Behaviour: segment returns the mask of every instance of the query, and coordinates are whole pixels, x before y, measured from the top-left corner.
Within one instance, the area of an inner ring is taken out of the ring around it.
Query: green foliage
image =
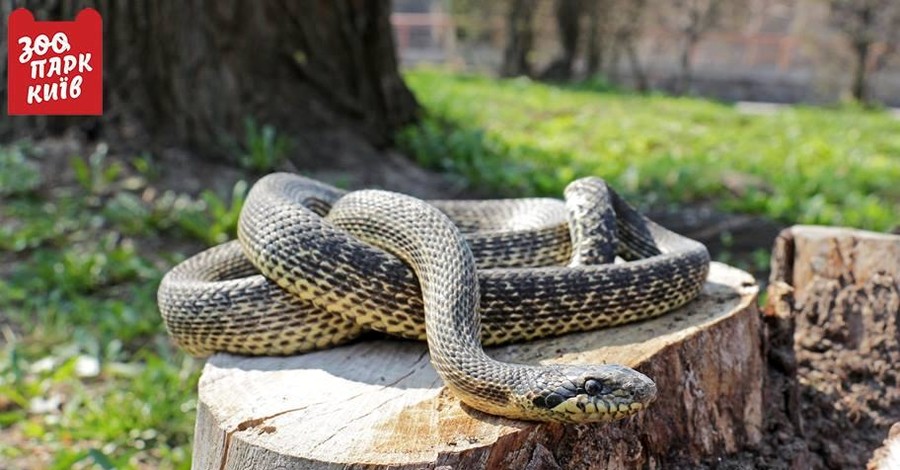
[[[93,195],[100,195],[110,192],[113,188],[113,184],[118,181],[125,167],[119,162],[107,163],[107,154],[108,148],[106,144],[99,144],[95,150],[86,160],[79,157],[73,157],[71,160],[71,166],[74,171],[76,180],[84,190]]]
[[[483,130],[458,127],[436,120],[426,120],[418,127],[411,127],[404,130],[397,136],[398,144],[417,156],[422,165],[465,177],[467,183],[477,186],[488,187],[509,196],[539,192],[540,188],[549,182],[541,176],[547,174],[537,168],[539,159],[528,159],[510,158],[511,152],[522,154],[533,150],[526,148],[512,148],[501,141],[488,138]]]
[[[131,164],[137,172],[149,181],[154,181],[158,179],[160,175],[159,167],[152,153],[148,152],[145,152],[132,159]]]
[[[681,203],[712,200],[725,210],[764,214],[785,222],[846,225],[882,231],[900,223],[900,122],[883,112],[854,107],[833,109],[794,107],[769,116],[743,115],[730,105],[695,99],[614,93],[601,83],[563,88],[531,82],[526,79],[499,80],[424,70],[407,73],[407,81],[429,113],[421,125],[407,128],[398,135],[398,143],[425,165],[455,172],[468,181],[500,193],[558,195],[573,177],[599,175],[633,200],[642,204]]]
[[[102,468],[132,468],[156,461],[155,468],[189,468],[188,446],[192,432],[192,418],[197,403],[194,394],[199,372],[190,359],[173,364],[155,355],[149,355],[140,362],[124,362],[82,354],[72,348],[40,359],[28,365],[20,359],[10,363],[0,362],[0,395],[11,397],[17,407],[0,415],[0,427],[16,426],[32,446],[39,446],[53,456],[51,468],[67,469],[78,463],[93,463]],[[27,457],[28,449],[3,442],[0,446],[0,457],[4,460]],[[18,368],[20,376],[16,378],[14,367]]]
[[[141,170],[140,164],[128,166],[107,155],[102,145],[90,158],[71,158],[73,182],[41,188],[39,169],[25,147],[0,147],[0,195],[5,196],[0,208],[0,263],[3,267],[0,279],[0,326],[4,338],[0,351],[0,462],[54,468],[190,468],[189,446],[194,418],[199,364],[172,348],[165,335],[155,300],[156,289],[165,270],[185,255],[172,248],[159,252],[155,233],[166,233],[173,237],[190,235],[210,243],[232,236],[247,184],[237,184],[229,204],[209,192],[198,198],[170,192],[151,196],[141,182],[151,178],[150,165]],[[28,464],[38,454],[51,456],[50,463]]]
[[[10,146],[8,147],[0,147],[0,196],[18,195],[32,191],[40,184],[41,176],[37,166],[33,161],[29,161],[25,155],[25,150],[19,146]]]
[[[0,227],[0,250],[5,251],[18,252],[44,245],[56,246],[63,242],[66,234],[80,226],[81,222],[75,218],[75,201],[64,199],[54,202],[43,202],[27,197],[22,198],[9,198],[0,208],[0,219],[3,223]]]
[[[259,173],[271,172],[286,156],[291,147],[291,143],[289,139],[283,136],[279,136],[273,126],[267,124],[260,127],[252,117],[245,119],[244,151],[239,155],[239,164],[245,169]]]
[[[248,191],[248,184],[244,181],[238,181],[233,188],[230,203],[226,202],[211,191],[207,190],[201,194],[202,205],[196,211],[184,211],[177,219],[178,225],[190,235],[202,241],[211,246],[227,241],[235,236],[240,213],[242,207]]]
[[[119,232],[126,235],[138,235],[154,231],[166,232],[176,229],[185,235],[211,246],[224,242],[235,237],[239,215],[248,191],[248,184],[239,180],[233,187],[230,202],[220,198],[215,192],[208,190],[202,192],[199,199],[195,199],[169,191],[150,202],[144,201],[134,193],[126,192],[118,192],[105,202],[101,210],[104,219],[116,227]]]
[[[71,296],[73,300],[83,294],[88,294],[104,287],[136,280],[152,278],[155,272],[149,264],[138,256],[132,240],[123,240],[115,233],[106,233],[98,240],[85,240],[58,250],[36,250],[28,260],[28,266],[20,273],[24,275],[17,283],[37,292],[58,292],[63,295]]]

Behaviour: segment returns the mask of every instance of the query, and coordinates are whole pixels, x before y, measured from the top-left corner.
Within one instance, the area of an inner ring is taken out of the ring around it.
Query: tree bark
[[[568,80],[572,78],[574,61],[577,53],[577,48],[580,35],[580,19],[583,7],[583,0],[557,0],[556,17],[558,33],[562,50],[560,56],[551,63],[541,74],[541,78],[549,80]]]
[[[626,55],[629,61],[630,67],[634,80],[636,90],[642,93],[649,91],[649,86],[647,78],[641,65],[635,49],[634,38],[630,36],[623,42],[623,48],[625,49]]]
[[[309,2],[228,0],[211,3],[198,0],[141,2],[57,2],[45,0],[23,2],[44,19],[69,19],[84,6],[98,7],[104,19],[105,55],[104,72],[106,113],[102,120],[103,130],[139,146],[184,146],[217,158],[234,159],[244,144],[246,119],[270,125],[293,142],[290,155],[294,162],[305,167],[333,161],[346,153],[376,155],[376,150],[389,144],[395,130],[416,118],[417,104],[398,73],[389,18],[389,0]],[[24,122],[0,126],[0,135],[34,133],[34,119],[24,118]],[[143,132],[128,132],[136,123]],[[151,142],[141,142],[141,135],[149,135]],[[76,122],[92,121],[83,117]],[[0,99],[5,104],[5,90]]]
[[[647,74],[644,73],[644,69],[637,55],[637,52],[634,47],[634,42],[630,41],[625,45],[625,52],[628,56],[628,63],[631,64],[631,73],[634,77],[634,86],[637,91],[644,93],[650,89],[650,85],[647,81]]]
[[[500,73],[502,77],[527,76],[532,75],[529,59],[533,44],[533,17],[537,4],[537,0],[510,0],[507,18],[507,42],[504,52],[504,57]]]
[[[852,94],[854,99],[862,103],[867,102],[868,95],[867,90],[868,61],[871,44],[866,42],[859,42],[854,45],[854,50],[856,58],[856,62],[854,71],[852,87]]]
[[[675,22],[677,30],[682,36],[683,46],[680,53],[680,71],[675,84],[675,94],[684,94],[689,92],[693,78],[693,55],[701,39],[709,32],[721,26],[727,20],[736,18],[746,6],[746,2],[738,2],[730,0],[672,0],[670,7],[672,17],[677,19]]]
[[[587,77],[592,77],[598,73],[603,68],[603,59],[605,42],[609,36],[608,31],[610,22],[608,16],[609,1],[604,0],[596,0],[589,3],[587,7],[588,18],[587,47],[585,54],[586,58],[586,68],[585,73]]]
[[[689,92],[693,79],[692,57],[697,44],[700,38],[690,35],[685,39],[686,45],[681,49],[679,75],[676,83],[675,94],[679,95],[683,95]]]
[[[566,76],[565,78],[570,78],[572,74],[572,68],[576,56],[580,30],[581,0],[558,0],[559,2],[557,9],[557,22],[562,50],[562,62]]]
[[[762,389],[763,372],[760,318],[756,305],[757,288],[751,275],[714,262],[708,282],[699,298],[684,307],[656,319],[625,326],[491,349],[489,353],[500,360],[522,362],[620,363],[638,368],[656,381],[660,397],[647,411],[621,423],[576,426],[515,421],[484,414],[464,406],[446,390],[430,364],[425,344],[387,340],[372,340],[326,351],[286,358],[245,358],[218,354],[208,361],[199,384],[199,409],[195,436],[194,469],[287,468],[319,469],[362,468],[548,469],[690,467],[706,456],[724,455],[759,443],[763,412]]]

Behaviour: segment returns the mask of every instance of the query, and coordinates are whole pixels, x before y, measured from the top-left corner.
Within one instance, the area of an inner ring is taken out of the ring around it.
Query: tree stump
[[[867,470],[895,470],[900,468],[900,421],[891,427],[888,437],[884,442],[884,445],[876,451],[867,466]]]
[[[634,367],[656,380],[660,398],[648,409],[625,421],[591,425],[564,425],[516,421],[484,414],[463,405],[444,387],[430,363],[426,344],[389,338],[369,340],[329,350],[291,357],[241,357],[219,353],[208,360],[199,383],[199,403],[193,459],[194,469],[342,469],[346,468],[439,469],[527,469],[638,468],[691,463],[712,455],[720,455],[758,444],[761,438],[763,364],[760,317],[756,305],[758,289],[751,275],[716,262],[700,297],[684,307],[656,319],[616,328],[488,349],[488,353],[499,360],[530,363],[619,363]]]
[[[805,438],[805,448],[798,456],[807,468],[863,468],[887,435],[891,424],[900,421],[900,303],[900,236],[841,228],[806,226],[796,226],[785,230],[776,239],[772,259],[772,271],[767,300],[767,321],[782,331],[793,332],[793,346],[782,352],[781,368],[789,377],[782,383],[783,407],[796,432]],[[786,443],[778,443],[783,454]]]

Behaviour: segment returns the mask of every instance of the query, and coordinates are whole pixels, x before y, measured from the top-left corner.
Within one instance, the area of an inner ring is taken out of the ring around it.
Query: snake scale
[[[432,363],[447,386],[469,406],[485,412],[518,419],[577,423],[618,419],[642,410],[656,398],[656,385],[645,375],[620,365],[523,365],[494,361],[482,347],[607,327],[654,317],[688,302],[699,294],[709,270],[709,255],[704,245],[665,229],[636,212],[599,178],[582,178],[566,187],[565,201],[547,198],[474,201],[422,201],[409,196],[378,190],[347,192],[295,174],[277,173],[261,178],[249,192],[238,224],[238,240],[211,248],[177,265],[162,279],[157,298],[169,334],[185,351],[198,356],[219,352],[254,355],[286,355],[330,347],[350,341],[367,329],[427,341]]]

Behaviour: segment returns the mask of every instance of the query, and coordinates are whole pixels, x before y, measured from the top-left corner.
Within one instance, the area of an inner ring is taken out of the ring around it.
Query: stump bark
[[[876,451],[867,466],[867,470],[890,470],[900,468],[900,422],[893,425],[890,429],[888,437],[884,442],[884,445]]]
[[[891,424],[900,421],[900,301],[900,236],[842,228],[807,226],[796,226],[782,231],[774,245],[766,312],[769,328],[770,365],[770,382],[766,390],[781,395],[772,397],[767,428],[802,436],[804,448],[796,449],[794,460],[807,468],[863,468],[887,435]],[[786,348],[777,346],[771,331],[780,331],[788,342]],[[786,438],[777,443],[781,455],[790,444]]]
[[[620,363],[634,367],[656,380],[660,398],[647,410],[624,421],[609,424],[571,425],[522,422],[487,415],[464,406],[446,389],[430,364],[426,344],[392,339],[369,340],[329,350],[285,358],[251,358],[220,354],[209,359],[201,376],[193,462],[195,469],[248,469],[252,468],[309,469],[385,468],[400,469],[520,469],[657,468],[661,466],[686,465],[758,444],[761,440],[763,363],[760,318],[756,305],[758,289],[751,275],[715,262],[701,296],[684,307],[659,318],[621,327],[489,349],[488,353],[499,360],[532,363]]]

